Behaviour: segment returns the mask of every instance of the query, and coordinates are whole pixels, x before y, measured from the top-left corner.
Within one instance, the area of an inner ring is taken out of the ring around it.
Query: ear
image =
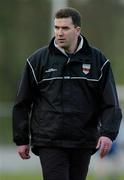
[[[78,25],[76,28],[76,31],[77,35],[80,35],[81,31],[81,29]]]

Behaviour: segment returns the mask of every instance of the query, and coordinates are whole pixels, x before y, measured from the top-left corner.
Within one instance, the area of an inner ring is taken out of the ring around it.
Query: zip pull
[[[67,65],[70,61],[70,58],[68,58],[67,63]]]

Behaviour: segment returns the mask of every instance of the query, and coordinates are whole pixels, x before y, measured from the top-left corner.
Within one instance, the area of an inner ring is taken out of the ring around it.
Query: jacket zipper
[[[67,65],[70,61],[70,58],[68,58],[67,63]]]

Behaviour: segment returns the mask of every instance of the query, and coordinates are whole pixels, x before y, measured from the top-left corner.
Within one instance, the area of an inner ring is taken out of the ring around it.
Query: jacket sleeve
[[[16,144],[17,145],[22,145],[29,144],[29,140],[30,134],[29,129],[30,121],[30,117],[31,109],[33,101],[33,84],[34,82],[32,76],[31,70],[29,65],[27,61],[24,71],[24,72],[21,79],[17,95],[15,103],[13,109],[13,140]]]
[[[103,69],[101,81],[101,99],[100,124],[101,124],[100,131],[101,136],[105,136],[109,137],[112,141],[117,137],[119,130],[121,120],[122,116],[121,110],[119,106],[119,102],[117,92],[113,75],[110,65],[110,64],[109,60],[104,67]]]

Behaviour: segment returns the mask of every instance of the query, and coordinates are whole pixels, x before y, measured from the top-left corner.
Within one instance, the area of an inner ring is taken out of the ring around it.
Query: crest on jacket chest
[[[83,63],[82,66],[82,72],[85,74],[89,74],[91,69],[91,64],[89,64]]]

